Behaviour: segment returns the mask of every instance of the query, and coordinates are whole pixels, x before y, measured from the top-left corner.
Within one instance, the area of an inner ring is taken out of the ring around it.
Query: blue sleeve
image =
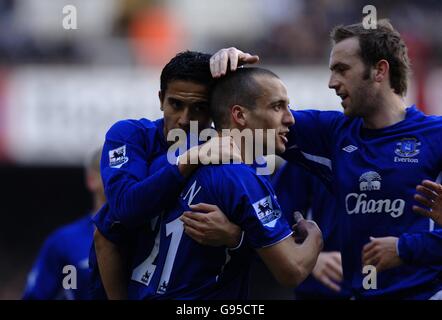
[[[63,290],[62,283],[63,274],[62,274],[64,263],[57,245],[57,234],[55,233],[46,240],[29,275],[23,297],[24,300],[47,300],[56,299],[58,294]]]
[[[276,193],[278,202],[282,209],[283,213],[290,225],[294,225],[294,219],[293,214],[295,211],[299,211],[303,213],[304,217],[306,217],[307,211],[312,207],[312,197],[313,193],[312,184],[313,176],[300,166],[290,163],[285,163],[275,174],[271,179],[272,185]]]
[[[400,236],[398,242],[398,253],[401,259],[407,264],[419,266],[442,265],[442,229],[438,229],[430,232],[410,233],[406,233]]]
[[[128,229],[118,221],[114,221],[113,216],[110,212],[110,208],[107,202],[92,218],[92,221],[100,233],[108,240],[112,242],[117,245],[125,245],[129,241],[130,235],[130,230]]]
[[[244,232],[245,241],[253,248],[261,248],[273,245],[291,235],[292,231],[284,217],[269,182],[255,175],[247,169],[233,170],[233,165],[229,165],[231,170],[225,170],[216,178],[218,187],[217,194],[221,196],[222,210],[228,215],[230,220],[239,225]]]
[[[179,195],[184,179],[175,164],[165,163],[163,167],[149,175],[149,165],[155,156],[160,155],[157,150],[159,136],[155,134],[145,134],[147,129],[141,126],[139,122],[126,120],[117,123],[107,132],[101,163],[101,172],[105,189],[105,193],[115,221],[119,221],[128,228],[139,226],[151,218],[161,213],[168,203]],[[155,127],[150,130],[155,132]]]
[[[300,111],[291,111],[295,119],[295,124],[291,127],[287,137],[289,141],[282,157],[289,162],[296,163],[307,169],[322,179],[327,186],[331,186],[332,156],[333,148],[336,143],[337,131],[340,125],[344,122],[346,118],[341,112],[333,111],[306,110]]]

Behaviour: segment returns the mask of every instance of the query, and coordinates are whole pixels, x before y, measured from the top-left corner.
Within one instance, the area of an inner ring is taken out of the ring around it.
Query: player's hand
[[[424,206],[430,209],[428,210],[423,208],[415,205],[413,207],[413,211],[420,214],[430,218],[438,224],[442,226],[442,185],[436,183],[429,180],[424,180],[421,184],[416,187],[417,194],[414,195],[414,199]]]
[[[342,291],[339,283],[342,283],[343,275],[341,257],[340,252],[334,251],[330,252],[321,252],[318,257],[316,264],[311,274],[320,282],[327,287],[336,292]]]
[[[322,232],[314,221],[310,220],[305,220],[300,212],[296,211],[294,214],[295,221],[296,223],[292,226],[293,234],[296,243],[303,243],[307,237],[316,237],[322,241]]]
[[[234,141],[233,137],[229,136],[221,136],[219,137],[214,137],[200,146],[199,151],[199,163],[204,165],[211,164],[227,164],[232,161],[235,163],[241,163],[242,161],[241,153],[238,147]]]
[[[245,53],[233,47],[222,49],[215,53],[210,59],[210,69],[213,77],[218,78],[226,74],[228,65],[230,61],[230,70],[235,71],[239,65],[248,64],[253,64],[259,62],[259,57],[256,55],[252,55],[248,53]]]
[[[216,246],[225,246],[232,248],[238,246],[241,239],[241,229],[236,225],[230,222],[221,210],[215,205],[200,203],[189,207],[194,211],[186,211],[180,218],[184,225],[184,232],[195,241],[203,245]]]
[[[200,165],[227,163],[233,162],[234,163],[241,163],[242,161],[241,153],[234,140],[231,136],[223,136],[221,137],[214,137],[200,146],[193,147],[188,150],[179,157],[178,168],[181,174],[185,177],[187,177],[192,174],[195,169]]]
[[[378,238],[370,237],[370,242],[363,247],[362,254],[362,265],[372,265],[376,268],[377,272],[379,272],[399,266],[403,264],[403,262],[400,258],[398,254],[397,249],[398,237],[386,237]]]

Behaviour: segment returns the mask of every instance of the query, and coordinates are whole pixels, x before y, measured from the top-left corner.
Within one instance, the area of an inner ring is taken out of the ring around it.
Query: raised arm
[[[121,121],[112,127],[107,134],[101,164],[101,169],[106,195],[114,220],[120,222],[128,228],[138,227],[150,219],[160,214],[166,206],[170,204],[170,199],[177,199],[185,180],[197,168],[201,159],[207,160],[204,164],[209,162],[214,156],[218,159],[240,159],[239,152],[231,139],[212,139],[203,145],[194,147],[196,153],[189,150],[179,158],[178,165],[165,161],[161,168],[151,173],[149,167],[158,152],[157,145],[160,141],[147,141],[137,123],[129,121]],[[208,159],[198,151],[205,145],[207,150],[219,150],[219,152],[213,152]],[[119,155],[118,161],[115,160],[114,153]]]

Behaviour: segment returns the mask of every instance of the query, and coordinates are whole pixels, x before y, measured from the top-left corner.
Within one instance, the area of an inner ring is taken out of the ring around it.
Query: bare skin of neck
[[[378,97],[376,104],[378,106],[371,114],[364,117],[364,127],[371,129],[381,129],[395,124],[405,119],[406,113],[406,106],[403,99],[398,95],[392,92],[391,93]]]
[[[93,196],[93,212],[94,214],[104,205],[105,201],[106,203],[105,196],[99,193],[95,193]]]

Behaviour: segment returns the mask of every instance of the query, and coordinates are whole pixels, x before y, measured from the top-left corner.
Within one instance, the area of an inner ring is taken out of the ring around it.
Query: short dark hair
[[[390,85],[396,94],[403,96],[406,94],[408,85],[408,77],[410,70],[410,63],[408,55],[408,51],[406,45],[398,31],[395,30],[389,21],[385,19],[382,19],[377,22],[377,29],[365,29],[361,23],[354,24],[345,26],[341,25],[333,28],[330,36],[334,45],[348,38],[357,37],[359,41],[360,49],[359,53],[366,67],[371,67],[384,58],[390,65],[389,73],[390,79]]]
[[[210,88],[213,82],[213,78],[210,72],[210,59],[211,55],[203,53],[191,51],[186,51],[179,53],[166,64],[162,71],[160,79],[160,89],[163,94],[167,89],[169,82],[176,80],[181,80],[190,81],[201,84],[206,85]]]
[[[233,72],[229,72],[223,77],[217,80],[212,90],[210,101],[210,109],[212,118],[216,128],[220,129],[226,126],[229,122],[230,108],[235,105],[240,105],[249,109],[254,109],[256,106],[256,101],[259,97],[261,93],[261,87],[257,80],[256,82],[256,77],[261,76],[268,76],[280,79],[276,74],[266,69],[253,67],[255,68],[240,68]]]

